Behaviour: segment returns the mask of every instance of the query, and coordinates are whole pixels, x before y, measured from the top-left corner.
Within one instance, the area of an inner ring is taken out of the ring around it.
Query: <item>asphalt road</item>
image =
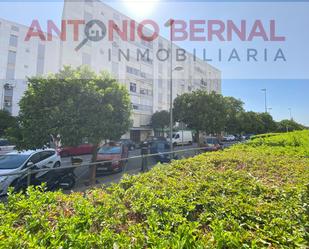
[[[140,156],[140,149],[129,151],[129,159],[127,163],[123,172],[117,173],[108,173],[97,176],[97,184],[108,184],[118,182],[124,174],[136,174],[140,172],[142,162],[142,158],[134,158],[130,159],[130,157]],[[75,169],[75,174],[77,177],[77,182],[76,186],[72,191],[81,191],[89,188],[88,184],[89,176],[89,170],[88,165],[84,167],[79,167]],[[178,146],[173,149],[176,151],[191,149],[195,148],[198,146],[195,144],[191,145],[183,146]],[[72,165],[71,161],[71,157],[63,157],[62,160],[62,166],[70,166]],[[148,157],[147,161],[147,165],[149,169],[158,163],[152,157]],[[195,155],[194,151],[184,152],[186,153],[181,152],[177,153],[179,157],[189,157]],[[76,156],[83,160],[83,164],[90,163],[91,155],[84,155],[80,156]]]
[[[123,172],[117,173],[107,173],[103,175],[97,176],[97,181],[96,186],[99,186],[103,184],[107,185],[112,183],[116,183],[122,178],[123,174],[137,174],[141,171],[142,158],[133,158],[129,159]],[[72,191],[83,191],[89,188],[88,181],[89,183],[89,167],[87,166],[85,167],[80,167],[75,169],[75,173],[77,177],[77,182],[75,187]],[[194,156],[196,151],[192,150],[190,151],[175,153],[180,158],[185,158]],[[176,151],[186,150],[190,149],[197,148],[197,143],[192,145],[182,146],[178,146],[173,149]],[[71,166],[71,157],[62,158],[62,166]],[[148,159],[148,169],[150,169],[158,163],[150,156]],[[84,164],[90,163],[91,155],[83,155],[77,157],[82,158]],[[131,157],[140,156],[140,149],[134,150],[129,152],[129,158]],[[234,142],[230,142],[228,143],[224,143],[224,149],[236,143]]]

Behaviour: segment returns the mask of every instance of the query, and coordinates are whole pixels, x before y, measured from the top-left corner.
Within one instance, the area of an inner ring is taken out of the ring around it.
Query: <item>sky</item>
[[[293,120],[309,126],[309,51],[307,45],[309,38],[309,2],[280,2],[274,1],[270,3],[249,1],[215,3],[207,1],[152,1],[144,5],[137,0],[130,1],[122,0],[105,2],[121,12],[138,21],[149,19],[155,20],[160,26],[161,35],[168,38],[169,30],[163,26],[164,22],[170,18],[180,19],[186,21],[199,19],[204,20],[218,19],[224,21],[230,19],[236,23],[246,19],[248,27],[252,26],[254,20],[259,19],[265,24],[265,30],[268,29],[268,21],[273,18],[276,22],[276,33],[286,37],[286,42],[265,42],[262,38],[244,42],[234,39],[230,42],[215,41],[197,42],[187,40],[176,43],[189,51],[196,49],[199,56],[202,56],[203,49],[206,49],[207,57],[213,59],[210,63],[222,71],[222,94],[226,96],[232,96],[240,99],[245,103],[244,108],[249,111],[264,112],[264,93],[260,89],[267,88],[267,103],[270,113],[277,121],[290,118],[289,108],[291,108]],[[38,19],[44,28],[47,18],[60,24],[63,3],[59,1],[52,1],[20,2],[14,1],[6,2],[0,0],[0,17],[23,24],[29,25],[33,19]],[[241,57],[241,61],[219,61],[216,55],[221,48],[223,57],[229,57],[231,50],[235,48]],[[260,56],[257,62],[246,61],[246,48],[253,48],[257,50]],[[273,56],[279,48],[283,49],[286,61],[273,62]],[[267,49],[270,59],[266,62],[261,59],[265,49]]]

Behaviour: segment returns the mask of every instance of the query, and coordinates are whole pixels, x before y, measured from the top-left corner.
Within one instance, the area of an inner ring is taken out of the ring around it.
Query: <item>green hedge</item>
[[[26,195],[17,194],[9,196],[7,204],[0,204],[0,248],[7,248],[306,248],[308,239],[308,199],[309,159],[306,155],[308,146],[308,132],[296,132],[272,136],[263,141],[239,145],[222,152],[202,154],[193,158],[174,162],[169,165],[160,165],[147,173],[136,176],[125,176],[121,182],[108,188],[91,190],[86,193],[75,193],[66,195],[59,192],[47,193],[30,188]],[[291,135],[301,142],[295,147]],[[290,141],[282,147],[280,141]],[[274,148],[273,143],[277,144]]]

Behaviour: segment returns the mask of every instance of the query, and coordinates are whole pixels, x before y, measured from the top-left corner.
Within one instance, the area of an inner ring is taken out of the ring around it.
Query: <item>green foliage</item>
[[[151,120],[151,124],[154,129],[161,129],[163,131],[165,127],[168,127],[170,123],[170,115],[168,111],[162,110],[164,111],[155,112],[152,116]]]
[[[232,97],[224,97],[224,99],[226,103],[227,113],[226,120],[225,131],[231,134],[236,134],[241,132],[239,128],[241,125],[240,121],[238,118],[238,116],[239,114],[244,112],[243,105],[244,103],[240,100],[236,99]]]
[[[10,115],[10,113],[4,110],[0,110],[0,137],[8,135],[6,130],[11,128],[11,129],[16,127],[18,125],[17,120],[18,119]]]
[[[279,122],[278,121],[277,130],[277,131],[282,132],[298,130],[302,130],[306,128],[306,127],[302,126],[304,125],[299,124],[293,120],[283,120]]]
[[[6,204],[0,204],[0,248],[223,248],[307,248],[308,244],[309,158],[307,152],[309,131],[303,131],[294,133],[278,134],[257,138],[248,143],[235,146],[225,151],[212,153],[206,153],[186,160],[174,161],[169,165],[158,166],[147,173],[135,176],[124,176],[120,183],[107,188],[90,190],[86,193],[75,193],[68,195],[60,193],[44,193],[39,189],[28,188],[27,195],[11,194]],[[281,141],[286,141],[284,147]]]
[[[18,146],[22,148],[41,147],[48,142],[51,136],[56,137],[60,135],[62,144],[66,146],[78,145],[86,137],[92,144],[97,144],[103,139],[113,139],[118,138],[127,131],[130,125],[130,113],[131,107],[129,95],[124,86],[120,84],[108,74],[103,72],[98,75],[86,67],[82,67],[75,69],[68,67],[64,67],[64,69],[56,74],[52,74],[46,77],[35,77],[29,79],[29,86],[20,102],[20,122],[22,135],[22,139]]]
[[[183,122],[189,126],[187,127],[194,129],[198,131],[203,131],[209,133],[218,133],[224,130],[226,122],[227,111],[227,106],[225,100],[223,96],[214,92],[210,93],[210,95],[207,91],[200,90],[190,93],[186,93],[177,97],[174,101],[174,110],[175,120]]]

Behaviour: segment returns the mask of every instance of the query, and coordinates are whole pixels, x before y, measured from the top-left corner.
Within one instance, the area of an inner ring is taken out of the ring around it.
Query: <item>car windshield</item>
[[[98,154],[120,154],[121,152],[121,147],[115,146],[107,146],[100,148],[98,152]]]
[[[217,140],[213,138],[208,138],[206,141],[207,144],[216,144],[217,142]]]
[[[3,169],[14,169],[18,168],[27,160],[28,156],[29,155],[3,155],[1,156],[0,157],[0,170]]]

